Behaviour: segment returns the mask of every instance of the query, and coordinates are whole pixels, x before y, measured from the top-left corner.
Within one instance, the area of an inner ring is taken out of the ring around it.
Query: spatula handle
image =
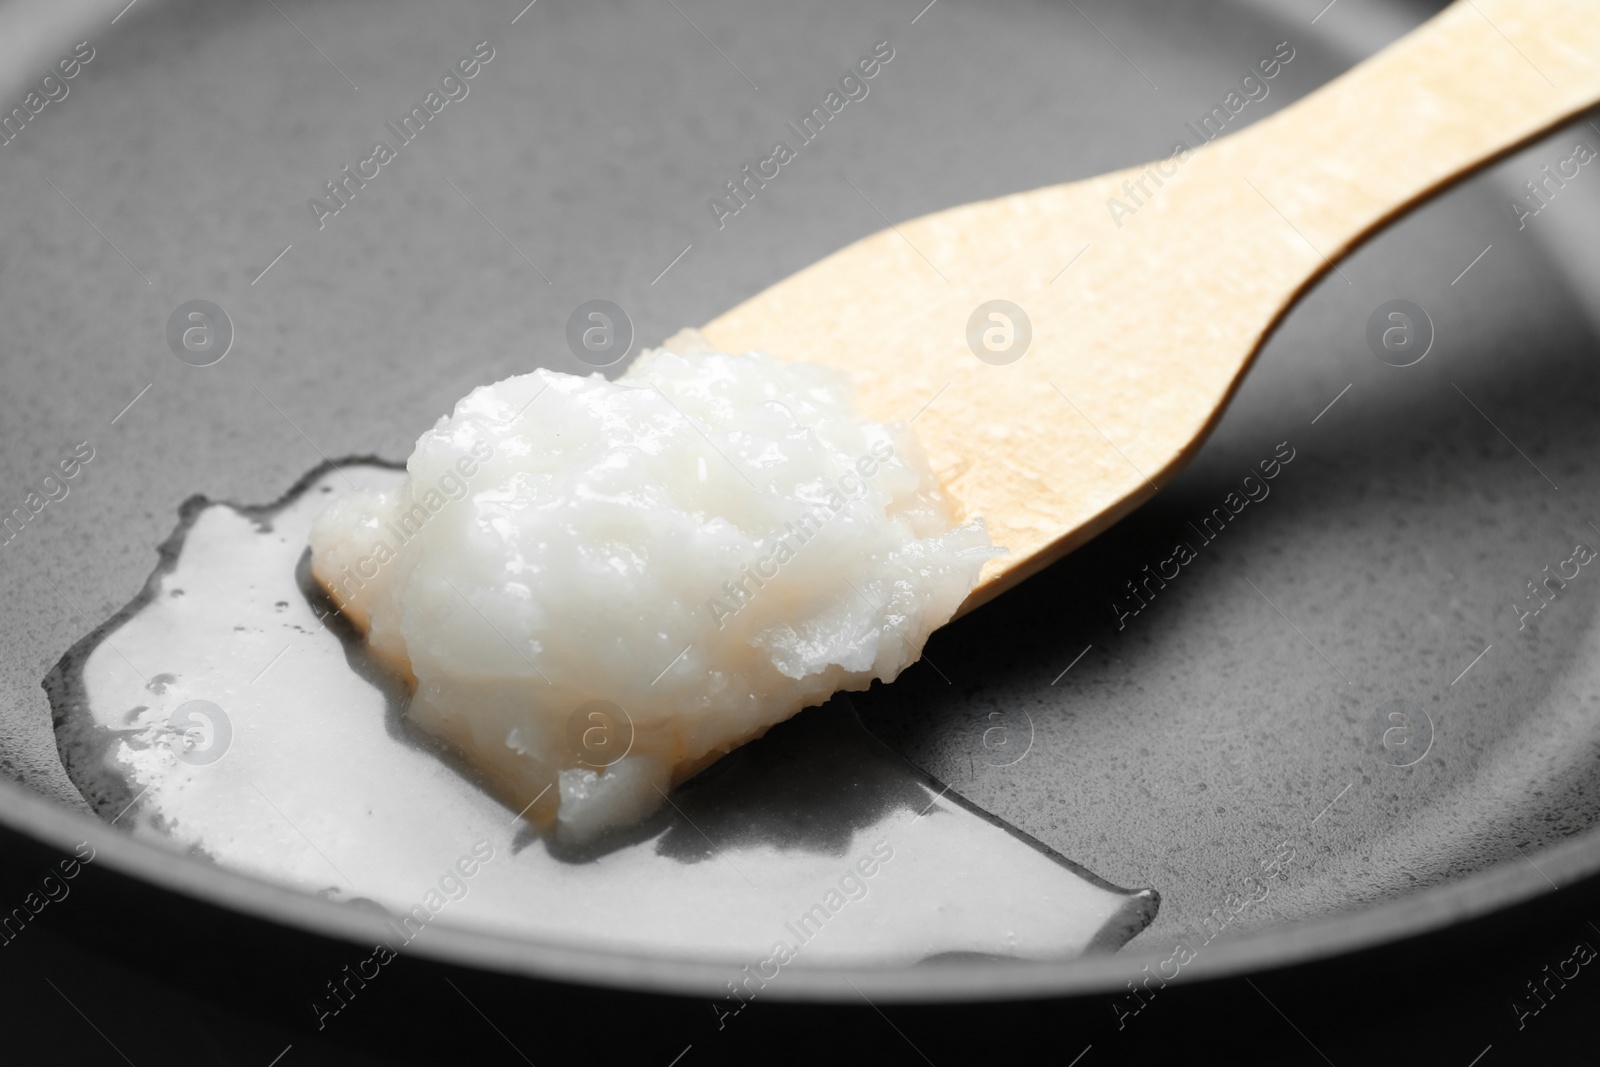
[[[1600,102],[1600,3],[1595,0],[1459,0],[1425,25],[1293,106],[1235,136],[1209,146],[1250,178],[1268,200],[1328,257],[1334,258],[1382,223],[1430,194],[1514,150]],[[1569,145],[1567,174],[1529,174],[1547,199],[1584,172],[1600,150],[1600,129],[1579,148]],[[1529,188],[1527,206],[1537,210],[1541,202]]]

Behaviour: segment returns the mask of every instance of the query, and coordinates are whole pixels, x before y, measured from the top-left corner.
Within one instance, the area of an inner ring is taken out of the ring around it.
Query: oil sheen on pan
[[[271,506],[243,506],[191,497],[145,588],[129,605],[74,646],[46,678],[61,755],[75,783],[103,817],[227,867],[390,915],[396,950],[435,920],[561,944],[749,964],[768,976],[791,964],[902,965],[946,956],[1057,960],[1120,947],[1152,921],[1160,900],[1154,890],[1121,890],[954,796],[865,733],[844,695],[772,729],[672,791],[672,801],[630,828],[576,845],[535,827],[495,796],[460,754],[404,719],[407,688],[379,662],[311,578],[307,536],[317,515],[342,494],[397,488],[404,471],[380,460],[354,459],[316,468]]]

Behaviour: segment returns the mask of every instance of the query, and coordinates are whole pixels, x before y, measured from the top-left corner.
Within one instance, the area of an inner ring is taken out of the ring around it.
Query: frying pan
[[[378,918],[130,836],[94,815],[61,766],[41,679],[64,652],[138,592],[186,496],[269,502],[319,459],[254,390],[285,398],[297,424],[325,453],[405,456],[416,433],[474,385],[539,366],[578,372],[562,341],[567,313],[588,298],[617,300],[649,344],[882,225],[847,179],[894,219],[1159,157],[1259,58],[1287,39],[1297,57],[1241,122],[1270,113],[1416,25],[1438,5],[1399,2],[1153,4],[789,4],[589,5],[206,3],[0,6],[0,89],[16,101],[82,39],[96,56],[1,152],[0,269],[0,490],[18,499],[83,439],[98,451],[76,486],[1,550],[0,821],[65,852],[88,840],[102,863],[167,890],[334,938],[371,943]],[[1510,207],[1539,170],[1600,133],[1582,121],[1470,180],[1377,237],[1307,296],[1276,332],[1201,457],[1154,501],[1081,552],[934,636],[926,652],[949,680],[921,668],[854,700],[868,730],[968,802],[1117,884],[1156,887],[1164,903],[1152,924],[1119,953],[1051,963],[972,959],[909,967],[796,968],[774,997],[961,999],[1122,989],[1263,869],[1273,889],[1185,969],[1186,976],[1248,972],[1412,936],[1517,904],[1595,873],[1599,579],[1582,572],[1529,622],[1533,582],[1599,532],[1595,494],[1600,178],[1585,170],[1529,219]],[[491,36],[509,55],[432,143],[321,229],[305,203],[367,140],[388,105],[421,91],[462,47]],[[669,992],[721,992],[726,969],[691,960],[559,945],[440,923],[415,952],[474,967]],[[703,203],[855,50],[888,38],[898,55],[867,101],[738,224],[719,229]],[[1118,627],[1118,590],[1284,442],[1296,455],[1272,488],[1144,611]],[[167,350],[167,315],[195,297],[225,305],[238,331],[230,357],[201,375]],[[1369,319],[1398,298],[1424,308],[1433,336],[1425,359],[1401,368],[1368,344]],[[1027,757],[1004,767],[980,758],[996,710],[1027,734]],[[442,179],[470,191],[476,216]]]

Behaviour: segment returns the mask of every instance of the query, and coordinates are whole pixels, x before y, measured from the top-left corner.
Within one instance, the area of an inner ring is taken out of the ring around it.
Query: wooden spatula
[[[801,271],[712,321],[701,332],[722,351],[766,350],[780,357],[831,365],[855,379],[863,411],[880,420],[914,422],[942,483],[969,515],[982,515],[1009,556],[990,562],[962,610],[969,610],[1097,535],[1152,495],[1197,453],[1269,332],[1303,292],[1362,240],[1439,190],[1600,102],[1600,0],[1460,0],[1414,32],[1306,98],[1240,132],[1155,164],[942,211],[879,231]]]

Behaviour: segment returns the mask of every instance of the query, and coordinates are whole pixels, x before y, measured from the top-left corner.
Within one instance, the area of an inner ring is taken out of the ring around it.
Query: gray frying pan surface
[[[610,299],[627,310],[640,345],[697,323],[890,220],[1161,157],[1284,41],[1295,58],[1230,121],[1242,126],[1305,94],[1427,17],[1431,4],[1293,3],[885,3],[508,3],[143,3],[132,6],[0,5],[0,85],[8,108],[85,39],[94,58],[0,150],[0,504],[14,508],[82,441],[95,452],[76,480],[0,548],[0,818],[49,841],[97,840],[107,861],[181,891],[341,937],[370,937],[368,917],[132,840],[95,819],[60,765],[41,679],[67,648],[136,594],[190,494],[258,504],[275,499],[325,455],[406,456],[417,434],[474,385],[539,366],[585,372],[564,341],[568,313],[588,299]],[[830,996],[856,985],[895,998],[1115,988],[1223,909],[1228,927],[1192,973],[1260,967],[1400,936],[1546,891],[1596,867],[1600,569],[1568,565],[1580,543],[1596,549],[1600,174],[1592,164],[1538,203],[1521,186],[1600,137],[1586,121],[1562,131],[1458,187],[1364,246],[1284,321],[1196,462],[1144,509],[1065,561],[934,636],[926,652],[947,678],[921,667],[854,700],[869,730],[972,803],[1118,885],[1157,887],[1164,903],[1153,924],[1119,955],[1038,966],[968,959],[925,968],[799,971],[777,995]],[[722,974],[682,961],[573,950],[443,927],[419,951],[484,966],[675,990],[721,988]],[[888,40],[896,54],[858,101],[736,216],[719,221],[705,205],[874,43]],[[497,52],[470,92],[333,217],[316,218],[307,203],[479,40]],[[196,298],[224,307],[236,333],[225,360],[201,369],[175,359],[165,335],[172,310]],[[1277,458],[1270,494],[1217,518],[1253,468]],[[1410,349],[1384,347],[1392,301],[1409,301]],[[1023,757],[994,758],[995,724]],[[1195,555],[1170,578],[1177,543]]]

